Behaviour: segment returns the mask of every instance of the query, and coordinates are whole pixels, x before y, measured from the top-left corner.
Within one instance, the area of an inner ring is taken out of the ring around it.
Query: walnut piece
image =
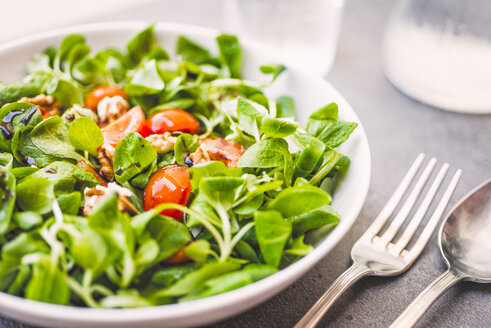
[[[138,212],[134,206],[127,198],[133,195],[131,191],[112,182],[107,185],[107,187],[99,185],[94,188],[86,188],[84,192],[85,200],[85,205],[83,211],[85,216],[89,216],[93,209],[108,191],[113,191],[117,193],[119,198],[118,207],[122,212],[126,212],[130,214],[137,214]]]
[[[100,147],[100,148],[98,152],[98,159],[101,165],[100,172],[100,174],[108,180],[111,181],[114,179],[113,162],[114,155],[115,151],[115,149],[112,145],[105,143]]]
[[[171,136],[173,135],[169,132],[163,132],[165,133],[161,135],[159,134],[154,134],[150,135],[144,139],[150,142],[151,146],[156,150],[158,154],[164,154],[168,152],[173,150],[177,139],[177,137]]]
[[[212,137],[200,141],[200,145],[196,152],[190,154],[189,157],[195,165],[196,164],[212,161],[222,161],[229,168],[235,168],[241,156],[245,151],[244,147],[238,143],[232,140],[226,140],[222,138]]]
[[[43,112],[47,113],[52,116],[56,115],[60,115],[62,106],[61,102],[56,101],[54,97],[50,95],[41,94],[32,98],[24,97],[19,100],[19,102],[27,102],[35,105],[40,108]]]
[[[119,96],[114,96],[112,97],[105,97],[98,103],[97,108],[97,113],[101,123],[111,123],[117,119],[129,110],[129,105],[127,101],[123,97]]]

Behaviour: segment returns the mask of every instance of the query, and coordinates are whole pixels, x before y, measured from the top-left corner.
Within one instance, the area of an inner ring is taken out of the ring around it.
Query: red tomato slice
[[[125,91],[118,87],[113,85],[104,85],[95,88],[90,91],[86,96],[85,102],[85,106],[95,111],[96,111],[98,103],[105,97],[109,97],[120,96],[126,99],[130,99],[128,95]]]
[[[162,134],[165,132],[173,132],[177,131],[187,133],[194,134],[198,133],[200,129],[200,125],[197,119],[189,113],[180,109],[165,109],[156,113],[149,117],[141,134],[145,137],[152,134]]]
[[[116,147],[119,141],[123,139],[128,133],[133,132],[140,132],[144,126],[145,120],[145,116],[142,110],[139,106],[135,106],[130,110],[115,121],[102,129],[102,133],[104,138],[104,143],[112,145],[114,147]]]
[[[187,166],[179,165],[168,165],[159,169],[151,176],[147,185],[144,190],[143,197],[143,205],[146,212],[160,204],[169,203],[173,203],[182,205],[186,205],[192,188],[189,176],[189,169]],[[161,214],[180,220],[182,216],[182,212],[174,209],[168,209],[161,212]]]

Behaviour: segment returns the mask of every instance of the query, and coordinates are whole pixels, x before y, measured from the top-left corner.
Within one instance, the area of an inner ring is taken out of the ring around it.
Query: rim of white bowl
[[[365,202],[369,187],[371,172],[371,157],[366,133],[357,115],[341,94],[329,83],[321,77],[306,72],[302,74],[324,85],[335,97],[341,108],[359,124],[356,131],[362,141],[360,147],[364,147],[366,159],[364,179],[359,184],[359,192],[353,202],[349,217],[343,217],[337,227],[307,255],[291,265],[268,277],[247,286],[211,297],[180,303],[137,308],[109,309],[88,308],[59,305],[29,300],[24,298],[0,292],[0,304],[4,309],[16,312],[20,309],[28,309],[31,316],[62,321],[78,322],[87,324],[94,323],[143,322],[170,318],[194,316],[242,302],[257,296],[260,291],[277,289],[277,293],[287,287],[321,260],[340,240],[348,231],[356,220]],[[0,46],[0,53],[42,39],[76,33],[81,33],[93,31],[116,30],[136,31],[149,25],[149,22],[139,21],[117,21],[113,22],[84,24],[51,30],[24,37],[7,43]],[[182,34],[198,34],[208,37],[213,37],[219,34],[218,30],[204,27],[177,23],[158,22],[154,24],[156,32],[160,30]],[[241,39],[241,44],[260,52],[267,53],[271,58],[275,58],[274,51],[253,41]],[[288,68],[300,71],[295,64],[283,61]],[[290,282],[292,276],[297,278]]]

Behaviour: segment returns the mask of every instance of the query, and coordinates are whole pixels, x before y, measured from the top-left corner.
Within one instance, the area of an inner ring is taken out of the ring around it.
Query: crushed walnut
[[[113,191],[117,193],[119,198],[118,204],[119,208],[122,212],[126,212],[130,214],[136,214],[138,212],[133,204],[129,201],[127,197],[130,197],[134,194],[126,188],[118,186],[117,184],[112,182],[107,185],[107,187],[99,185],[94,188],[86,188],[84,192],[85,200],[85,205],[83,211],[85,216],[89,216],[93,209],[108,191]]]
[[[105,97],[98,103],[97,108],[97,113],[101,123],[111,123],[127,112],[129,109],[129,105],[127,101],[123,97],[119,96],[114,96],[112,97]]]
[[[56,101],[54,97],[50,95],[41,94],[32,98],[24,97],[19,100],[19,102],[27,102],[35,105],[39,107],[43,112],[47,113],[52,116],[56,115],[60,115],[62,106],[61,102]]]
[[[144,139],[150,142],[151,146],[156,150],[158,154],[164,154],[168,152],[173,150],[177,139],[177,137],[171,136],[173,135],[169,132],[164,132],[164,134],[154,134],[150,135]]]
[[[113,162],[114,155],[115,151],[115,149],[112,145],[105,143],[100,147],[100,148],[97,155],[99,161],[101,165],[100,172],[100,174],[108,180],[111,181],[114,179]]]
[[[200,144],[196,152],[190,154],[189,157],[194,164],[202,163],[212,161],[221,161],[225,163],[228,168],[235,168],[241,156],[245,151],[244,147],[238,143],[232,140],[226,140],[222,138],[213,137],[200,140]]]

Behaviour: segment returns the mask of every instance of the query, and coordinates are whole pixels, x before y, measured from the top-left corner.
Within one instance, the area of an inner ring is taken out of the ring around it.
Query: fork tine
[[[417,240],[415,244],[411,249],[405,256],[406,258],[411,259],[416,259],[421,252],[424,248],[431,236],[441,218],[444,213],[447,206],[455,190],[460,179],[462,174],[462,170],[460,168],[455,174],[452,179],[443,196],[440,202],[425,227],[423,231]]]
[[[436,159],[432,158],[427,165],[407,199],[388,228],[380,238],[379,241],[381,244],[386,245],[393,239],[408,216],[415,203],[418,198],[430,175],[436,163]]]
[[[415,160],[392,196],[389,200],[376,218],[363,235],[363,237],[371,239],[379,232],[393,213],[410,184],[423,161],[425,156],[423,153],[420,153]]]
[[[407,245],[411,239],[421,223],[429,208],[436,194],[440,187],[449,167],[448,163],[445,163],[440,170],[431,187],[421,204],[417,211],[414,215],[399,240],[393,246],[392,251],[398,255]]]

